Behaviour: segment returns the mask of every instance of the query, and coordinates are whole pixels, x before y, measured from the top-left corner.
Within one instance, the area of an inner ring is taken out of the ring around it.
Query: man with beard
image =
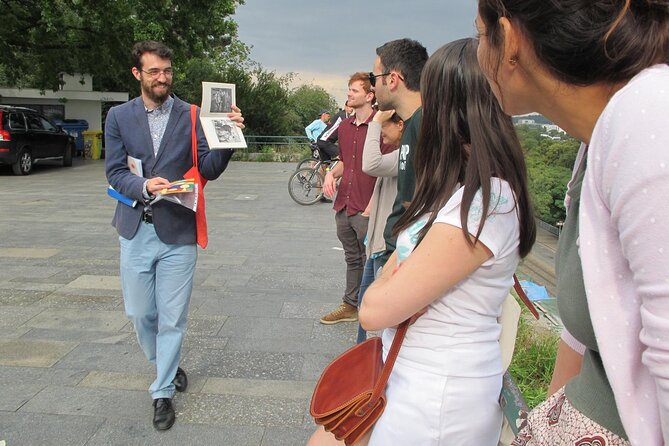
[[[192,210],[165,200],[151,203],[156,193],[184,175],[193,165],[190,105],[171,94],[172,78],[172,51],[161,42],[143,41],[134,45],[132,52],[132,73],[141,84],[141,96],[109,110],[106,120],[106,174],[111,187],[141,204],[134,207],[118,202],[112,223],[120,237],[120,275],[126,313],[133,323],[139,344],[147,358],[155,366],[156,378],[149,388],[154,407],[153,426],[159,430],[170,429],[176,419],[172,401],[175,391],[185,391],[188,382],[186,374],[179,364],[197,256],[195,215]],[[216,179],[226,167],[233,151],[229,150],[210,151],[199,120],[196,117],[196,129],[198,165],[201,175],[208,180]],[[243,129],[241,112],[235,106],[228,117]],[[129,159],[135,167],[131,173]]]
[[[421,74],[428,57],[425,47],[417,41],[405,38],[388,42],[376,49],[377,56],[374,63],[373,72],[369,73],[369,80],[374,89],[380,111],[393,110],[404,120],[404,130],[400,142],[398,170],[398,192],[391,213],[388,218],[384,232],[386,251],[379,259],[380,263],[384,264],[395,249],[396,239],[392,233],[395,223],[404,212],[406,204],[412,202],[415,186],[415,177],[413,162],[422,117],[420,84]],[[364,171],[369,175],[380,176],[388,175],[382,169],[363,166]],[[433,95],[438,92],[428,92]]]

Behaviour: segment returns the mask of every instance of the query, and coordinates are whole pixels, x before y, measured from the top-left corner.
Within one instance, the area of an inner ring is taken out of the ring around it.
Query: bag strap
[[[197,116],[197,106],[193,104],[190,105],[191,128],[192,150],[193,166],[198,167],[197,144],[196,124]]]
[[[398,326],[385,362],[384,363],[382,372],[372,392],[369,402],[357,411],[355,415],[363,416],[374,407],[385,391],[386,384],[392,371],[396,359],[407,330],[409,326],[409,319],[407,319]]]
[[[527,296],[522,288],[516,275],[513,275],[514,283],[513,287],[521,300],[537,320],[539,319],[539,314],[536,308]]]

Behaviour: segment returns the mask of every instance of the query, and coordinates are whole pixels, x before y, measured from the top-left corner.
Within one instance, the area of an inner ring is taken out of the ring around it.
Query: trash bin
[[[101,158],[102,146],[102,131],[96,130],[87,130],[82,132],[83,133],[84,145],[83,155],[84,159],[90,159],[97,160]]]
[[[87,120],[75,119],[65,119],[63,120],[54,120],[54,123],[59,126],[65,131],[69,134],[74,137],[75,141],[75,146],[76,150],[79,155],[83,153],[84,147],[84,140],[82,132],[83,132],[89,128]]]

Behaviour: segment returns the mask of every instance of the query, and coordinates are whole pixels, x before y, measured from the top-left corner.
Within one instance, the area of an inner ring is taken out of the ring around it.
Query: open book
[[[227,117],[227,113],[232,112],[232,106],[236,105],[235,92],[235,84],[203,82],[203,89],[202,102],[200,114],[200,120],[210,149],[241,148],[246,148],[247,146],[244,136],[240,128],[232,121]]]
[[[188,208],[195,212],[197,208],[198,195],[197,193],[198,187],[193,178],[173,181],[169,186],[156,193],[156,197],[150,202],[153,204],[162,200],[166,200]]]

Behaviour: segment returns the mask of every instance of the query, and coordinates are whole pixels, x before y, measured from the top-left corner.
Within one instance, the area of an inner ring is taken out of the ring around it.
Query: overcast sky
[[[356,71],[371,71],[375,56],[375,48],[390,40],[407,37],[417,40],[425,46],[430,54],[445,43],[463,37],[473,36],[475,32],[476,0],[358,0],[323,1],[305,0],[245,0],[246,4],[238,7],[234,19],[238,24],[238,34],[241,41],[252,47],[251,59],[259,63],[266,69],[281,74],[292,72],[299,74],[298,84],[308,83],[323,86],[341,106],[346,98],[346,88],[348,77]]]

